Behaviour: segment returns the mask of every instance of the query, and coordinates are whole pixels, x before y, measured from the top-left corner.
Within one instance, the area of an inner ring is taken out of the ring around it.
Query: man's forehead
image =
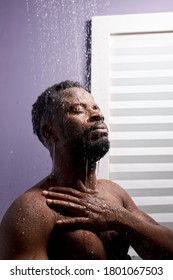
[[[71,88],[64,90],[62,93],[61,101],[67,103],[86,103],[90,102],[95,103],[95,102],[91,94],[84,89],[82,88]]]

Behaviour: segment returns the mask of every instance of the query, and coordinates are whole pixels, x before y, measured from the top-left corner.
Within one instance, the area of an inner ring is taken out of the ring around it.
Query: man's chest
[[[103,259],[117,259],[119,255],[123,255],[123,254],[127,253],[128,247],[122,242],[120,242],[121,238],[114,232],[103,233],[98,235],[92,232],[87,231],[83,230],[79,230],[67,232],[57,232],[55,229],[51,236],[49,244],[48,253],[50,259],[64,259],[73,260],[98,259],[96,260]]]

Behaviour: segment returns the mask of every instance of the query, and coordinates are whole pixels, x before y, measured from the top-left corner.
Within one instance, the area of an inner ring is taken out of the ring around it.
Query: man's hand
[[[57,221],[57,225],[61,225],[61,227],[67,227],[72,229],[76,229],[80,228],[87,229],[94,231],[100,230],[103,231],[113,228],[115,229],[116,223],[118,219],[120,211],[123,209],[122,202],[120,198],[115,196],[115,192],[111,191],[111,187],[106,190],[101,187],[96,190],[87,189],[81,181],[78,181],[78,191],[72,188],[58,187],[52,187],[47,190],[49,191],[43,191],[43,195],[46,196],[46,200],[48,205],[58,211],[63,210],[73,215],[73,217],[64,217]]]

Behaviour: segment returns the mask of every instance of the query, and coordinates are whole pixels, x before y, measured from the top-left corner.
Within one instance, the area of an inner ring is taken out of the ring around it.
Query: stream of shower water
[[[31,3],[29,0],[26,0],[26,4],[28,28],[30,39],[30,54],[33,66],[32,75],[37,77],[34,80],[37,86],[42,85],[42,88],[45,88],[56,82],[64,79],[68,79],[72,76],[76,76],[78,81],[83,66],[81,64],[81,51],[84,52],[80,48],[81,34],[84,32],[82,24],[80,30],[78,26],[78,9],[76,1],[54,0],[36,0]],[[82,13],[80,11],[80,17],[83,17]],[[81,5],[81,11],[83,10]]]
[[[26,4],[28,27],[28,31],[30,39],[30,53],[33,66],[32,73],[37,89],[42,85],[42,89],[46,88],[56,82],[67,79],[79,80],[83,84],[85,84],[86,77],[90,77],[89,68],[87,65],[89,55],[91,55],[91,50],[87,50],[88,46],[90,48],[92,44],[88,44],[89,30],[87,27],[87,23],[91,20],[92,16],[96,16],[102,11],[108,11],[109,1],[87,0],[36,0],[32,1],[26,0]]]

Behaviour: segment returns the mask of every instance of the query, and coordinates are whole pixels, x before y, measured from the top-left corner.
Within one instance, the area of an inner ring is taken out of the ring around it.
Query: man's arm
[[[79,187],[80,191],[72,189],[62,188],[51,188],[52,191],[43,193],[48,197],[47,202],[51,208],[51,206],[57,207],[57,209],[62,209],[67,210],[74,214],[77,217],[59,221],[57,223],[60,227],[76,228],[83,228],[95,231],[115,230],[121,235],[126,238],[131,246],[132,246],[142,259],[173,259],[173,232],[166,228],[160,225],[149,216],[137,208],[137,207],[130,197],[122,188],[111,182],[106,180],[102,181],[101,187],[99,187],[97,191],[88,191],[80,181]]]
[[[53,211],[48,210],[48,213],[43,213],[43,204],[41,200],[29,193],[26,193],[16,200],[11,206],[8,210],[4,217],[0,226],[0,260],[18,259],[22,260],[27,259],[48,259],[47,250],[47,245],[51,229],[53,222],[51,223],[45,220],[46,215],[49,214],[50,220],[52,219],[50,215]],[[48,208],[45,203],[45,209]]]
[[[146,214],[141,211],[137,208],[132,211],[124,210],[119,214],[119,220],[116,227],[118,233],[124,235],[131,245],[142,259],[173,259],[173,232],[157,223],[153,220]]]

